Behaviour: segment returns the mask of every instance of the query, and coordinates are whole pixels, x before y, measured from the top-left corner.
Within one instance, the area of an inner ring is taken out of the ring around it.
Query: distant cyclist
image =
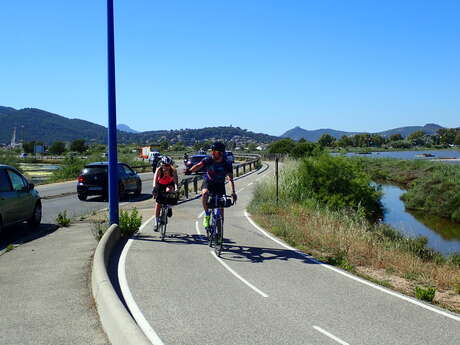
[[[151,158],[152,170],[154,174],[157,168],[158,164],[160,161],[162,157],[159,152],[153,152]]]
[[[162,192],[174,192],[178,190],[178,181],[177,172],[173,165],[173,162],[171,158],[167,156],[163,156],[160,162],[160,166],[156,170],[154,175],[153,184],[153,194],[154,198],[157,198],[158,194]],[[161,205],[157,201],[155,212],[156,220],[155,224],[154,231],[158,231],[160,220],[160,213]],[[168,217],[172,217],[172,210],[169,206],[168,213]]]
[[[188,169],[185,169],[185,174],[189,174],[193,172],[198,171],[204,167],[205,172],[202,193],[202,203],[205,214],[203,222],[203,226],[206,228],[210,228],[210,212],[208,209],[208,198],[210,193],[216,195],[226,195],[225,185],[226,177],[228,176],[232,191],[232,197],[235,202],[237,198],[233,178],[233,170],[232,163],[227,161],[225,158],[225,145],[221,142],[215,142],[211,147],[211,155],[206,157],[200,162]]]

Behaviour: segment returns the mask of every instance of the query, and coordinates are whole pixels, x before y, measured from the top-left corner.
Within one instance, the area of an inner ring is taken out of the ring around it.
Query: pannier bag
[[[165,205],[177,205],[179,196],[177,192],[159,192],[156,199],[156,202]]]

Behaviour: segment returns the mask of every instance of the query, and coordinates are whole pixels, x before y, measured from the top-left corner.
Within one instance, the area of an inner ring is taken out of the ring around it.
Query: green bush
[[[383,209],[380,199],[382,193],[379,188],[372,185],[369,176],[365,174],[355,162],[342,157],[332,157],[325,154],[318,157],[313,157],[305,158],[299,162],[297,169],[292,170],[283,176],[281,189],[285,199],[297,202],[307,202],[312,199],[329,208],[334,210],[351,209],[371,221],[375,221],[383,217]]]
[[[124,236],[128,237],[132,235],[139,230],[140,227],[142,222],[142,217],[138,212],[136,208],[134,208],[131,212],[124,210],[121,211],[119,219],[119,226],[122,236]]]
[[[63,212],[59,212],[56,218],[56,220],[57,224],[63,227],[67,227],[70,225],[71,219],[67,217],[67,212],[65,209]]]
[[[436,288],[430,287],[426,288],[420,287],[422,286],[419,286],[415,287],[415,292],[416,298],[422,300],[430,302],[432,302],[434,298],[436,292]]]
[[[85,164],[85,160],[76,157],[69,154],[64,160],[62,164],[60,169],[55,170],[53,173],[53,180],[61,180],[77,178],[79,175]]]

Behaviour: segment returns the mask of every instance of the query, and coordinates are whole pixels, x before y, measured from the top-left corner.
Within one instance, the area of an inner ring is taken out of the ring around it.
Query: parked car
[[[34,184],[29,182],[18,170],[11,166],[5,165],[0,165],[0,232],[5,227],[22,222],[27,221],[29,225],[35,227],[40,224],[42,216],[42,206],[40,197],[38,191],[34,189]]]
[[[186,167],[186,168],[190,168],[194,166],[194,165],[198,163],[202,160],[208,156],[205,154],[197,154],[189,157],[189,159],[185,162],[184,163]],[[204,173],[203,169],[194,173],[199,174],[200,174]]]
[[[83,201],[87,199],[88,196],[95,195],[103,196],[107,199],[108,195],[108,162],[94,162],[85,166],[78,177],[77,190],[78,199]],[[135,195],[140,195],[142,188],[142,183],[140,178],[134,170],[126,164],[122,163],[118,163],[118,177],[119,181],[118,188],[119,198],[123,199],[127,194],[131,192]]]
[[[23,159],[28,157],[28,153],[21,153],[19,157],[20,158],[22,158]]]

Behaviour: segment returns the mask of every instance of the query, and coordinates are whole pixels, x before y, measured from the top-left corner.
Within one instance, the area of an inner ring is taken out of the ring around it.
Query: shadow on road
[[[256,263],[261,263],[266,261],[279,260],[285,261],[294,260],[309,264],[316,264],[316,262],[310,260],[304,256],[291,250],[270,248],[266,248],[245,246],[229,246],[225,243],[224,249],[220,257],[225,260],[234,261]]]
[[[37,228],[31,228],[25,223],[9,227],[3,230],[0,236],[0,252],[4,249],[9,245],[18,245],[26,243],[48,235],[56,231],[59,227],[54,224],[42,224]]]

